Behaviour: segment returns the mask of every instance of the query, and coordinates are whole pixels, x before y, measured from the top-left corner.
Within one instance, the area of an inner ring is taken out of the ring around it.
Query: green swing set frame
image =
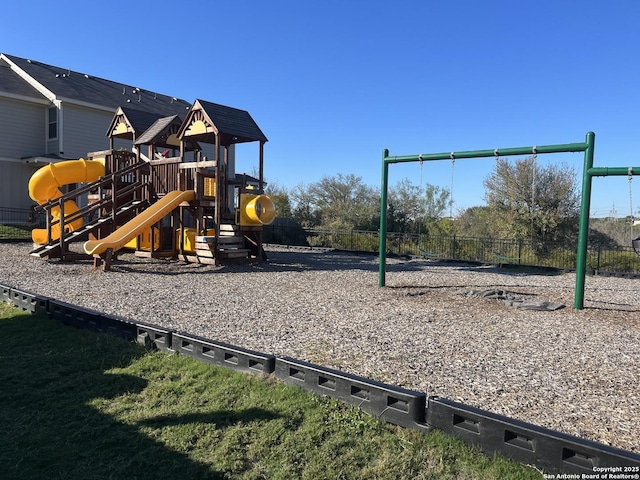
[[[471,158],[525,155],[531,154],[535,155],[555,153],[584,152],[584,163],[578,240],[576,266],[576,280],[574,298],[574,309],[584,309],[584,297],[589,224],[589,215],[591,199],[592,179],[597,176],[620,176],[627,175],[631,176],[640,175],[640,167],[594,167],[595,132],[587,132],[585,142],[539,146],[498,149],[425,154],[402,156],[390,156],[388,148],[383,150],[382,161],[381,198],[379,248],[379,268],[378,283],[379,287],[384,287],[386,283],[387,227],[388,185],[389,165],[397,163],[432,161]],[[632,246],[640,253],[640,237],[632,242]]]

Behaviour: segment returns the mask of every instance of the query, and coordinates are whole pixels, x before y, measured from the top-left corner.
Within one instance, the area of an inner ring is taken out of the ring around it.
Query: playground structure
[[[140,111],[118,108],[109,129],[110,150],[88,153],[87,159],[71,160],[48,164],[37,171],[29,181],[29,194],[46,213],[46,229],[33,229],[32,238],[36,245],[31,255],[43,258],[69,260],[94,258],[94,266],[108,270],[118,251],[124,248],[133,250],[138,257],[173,258],[193,263],[218,264],[228,262],[260,261],[266,259],[262,244],[262,228],[276,217],[272,200],[264,193],[263,163],[266,138],[248,112],[196,99],[183,121],[177,116],[158,118],[149,126],[148,114],[145,122],[139,122]],[[234,144],[259,141],[259,178],[236,174],[233,158]],[[131,150],[114,148],[114,142],[123,140],[132,142]],[[203,155],[202,143],[213,147],[213,159]],[[70,247],[83,241],[81,249]],[[140,124],[146,124],[145,130],[140,130]]]
[[[535,156],[541,154],[575,152],[584,152],[584,163],[579,228],[576,263],[576,283],[574,297],[574,308],[579,310],[584,308],[584,298],[589,225],[592,180],[594,176],[628,176],[630,180],[634,175],[640,175],[640,167],[593,167],[595,142],[595,133],[587,132],[585,142],[578,143],[486,150],[482,150],[400,156],[390,156],[387,149],[383,150],[381,186],[381,205],[379,247],[379,269],[378,286],[383,287],[386,283],[387,223],[388,179],[389,165],[395,163],[418,162],[444,160],[454,161],[459,158],[475,158],[526,155],[531,154]],[[636,253],[640,252],[640,237],[632,240],[632,245]]]

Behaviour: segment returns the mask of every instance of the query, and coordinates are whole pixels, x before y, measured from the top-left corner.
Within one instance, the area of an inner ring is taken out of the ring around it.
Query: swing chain
[[[633,204],[632,191],[633,171],[633,167],[628,167],[628,175],[629,193],[630,215],[631,229],[630,227],[631,237],[633,241],[633,227],[634,221]]]
[[[449,207],[450,205],[449,214],[450,218],[453,218],[453,195],[454,177],[455,155],[454,151],[450,153],[451,163],[451,176],[450,197],[450,202]]]
[[[537,165],[537,156],[538,152],[537,150],[537,146],[533,146],[532,149],[533,156],[532,159],[532,209],[534,208],[535,202],[536,181]]]
[[[640,237],[634,238],[633,228],[636,221],[633,212],[632,184],[633,176],[633,167],[628,167],[629,198],[630,200],[630,232],[631,242],[633,250],[636,255],[640,256]]]
[[[420,172],[420,195],[422,198],[422,196],[425,192],[424,193],[423,182],[423,155],[419,153],[418,160],[419,158]],[[419,241],[421,230],[421,219],[420,221],[421,216],[419,214],[417,223],[418,245],[420,241],[420,239]]]

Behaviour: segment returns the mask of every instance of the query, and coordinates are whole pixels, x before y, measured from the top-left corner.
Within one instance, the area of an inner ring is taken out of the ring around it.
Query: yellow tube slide
[[[258,195],[252,194],[241,194],[240,207],[240,225],[267,225],[273,222],[276,216],[275,207],[271,198],[267,195],[262,194]]]
[[[91,240],[84,243],[84,251],[88,254],[100,254],[110,249],[117,251],[142,232],[157,222],[183,202],[195,199],[195,192],[191,190],[185,191],[176,190],[169,193],[160,200],[149,207],[134,218],[103,239],[95,240]]]
[[[49,164],[37,170],[30,179],[28,187],[30,197],[39,204],[56,199],[63,195],[58,187],[73,183],[84,183],[96,181],[105,174],[104,159],[100,159],[89,161],[78,159]],[[47,243],[47,229],[32,229],[32,238],[35,243],[42,244]],[[65,217],[78,211],[75,201],[69,200],[64,203]],[[81,218],[64,226],[67,231],[73,231],[81,227],[83,223]],[[52,207],[51,212],[54,222],[60,218],[60,207]],[[60,235],[59,223],[52,228],[52,240],[58,239]]]

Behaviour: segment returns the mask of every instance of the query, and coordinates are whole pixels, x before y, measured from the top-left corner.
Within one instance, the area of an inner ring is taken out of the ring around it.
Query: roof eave
[[[14,72],[51,102],[55,101],[55,94],[49,90],[43,85],[37,81],[14,62],[4,54],[0,53],[0,58],[9,64]]]
[[[55,100],[59,102],[91,109],[98,110],[106,112],[113,114],[117,109],[105,106],[73,99],[65,97],[56,97]]]
[[[0,97],[8,98],[16,100],[44,105],[51,105],[52,102],[45,98],[38,98],[21,95],[13,94],[8,92],[4,92],[0,91]]]

